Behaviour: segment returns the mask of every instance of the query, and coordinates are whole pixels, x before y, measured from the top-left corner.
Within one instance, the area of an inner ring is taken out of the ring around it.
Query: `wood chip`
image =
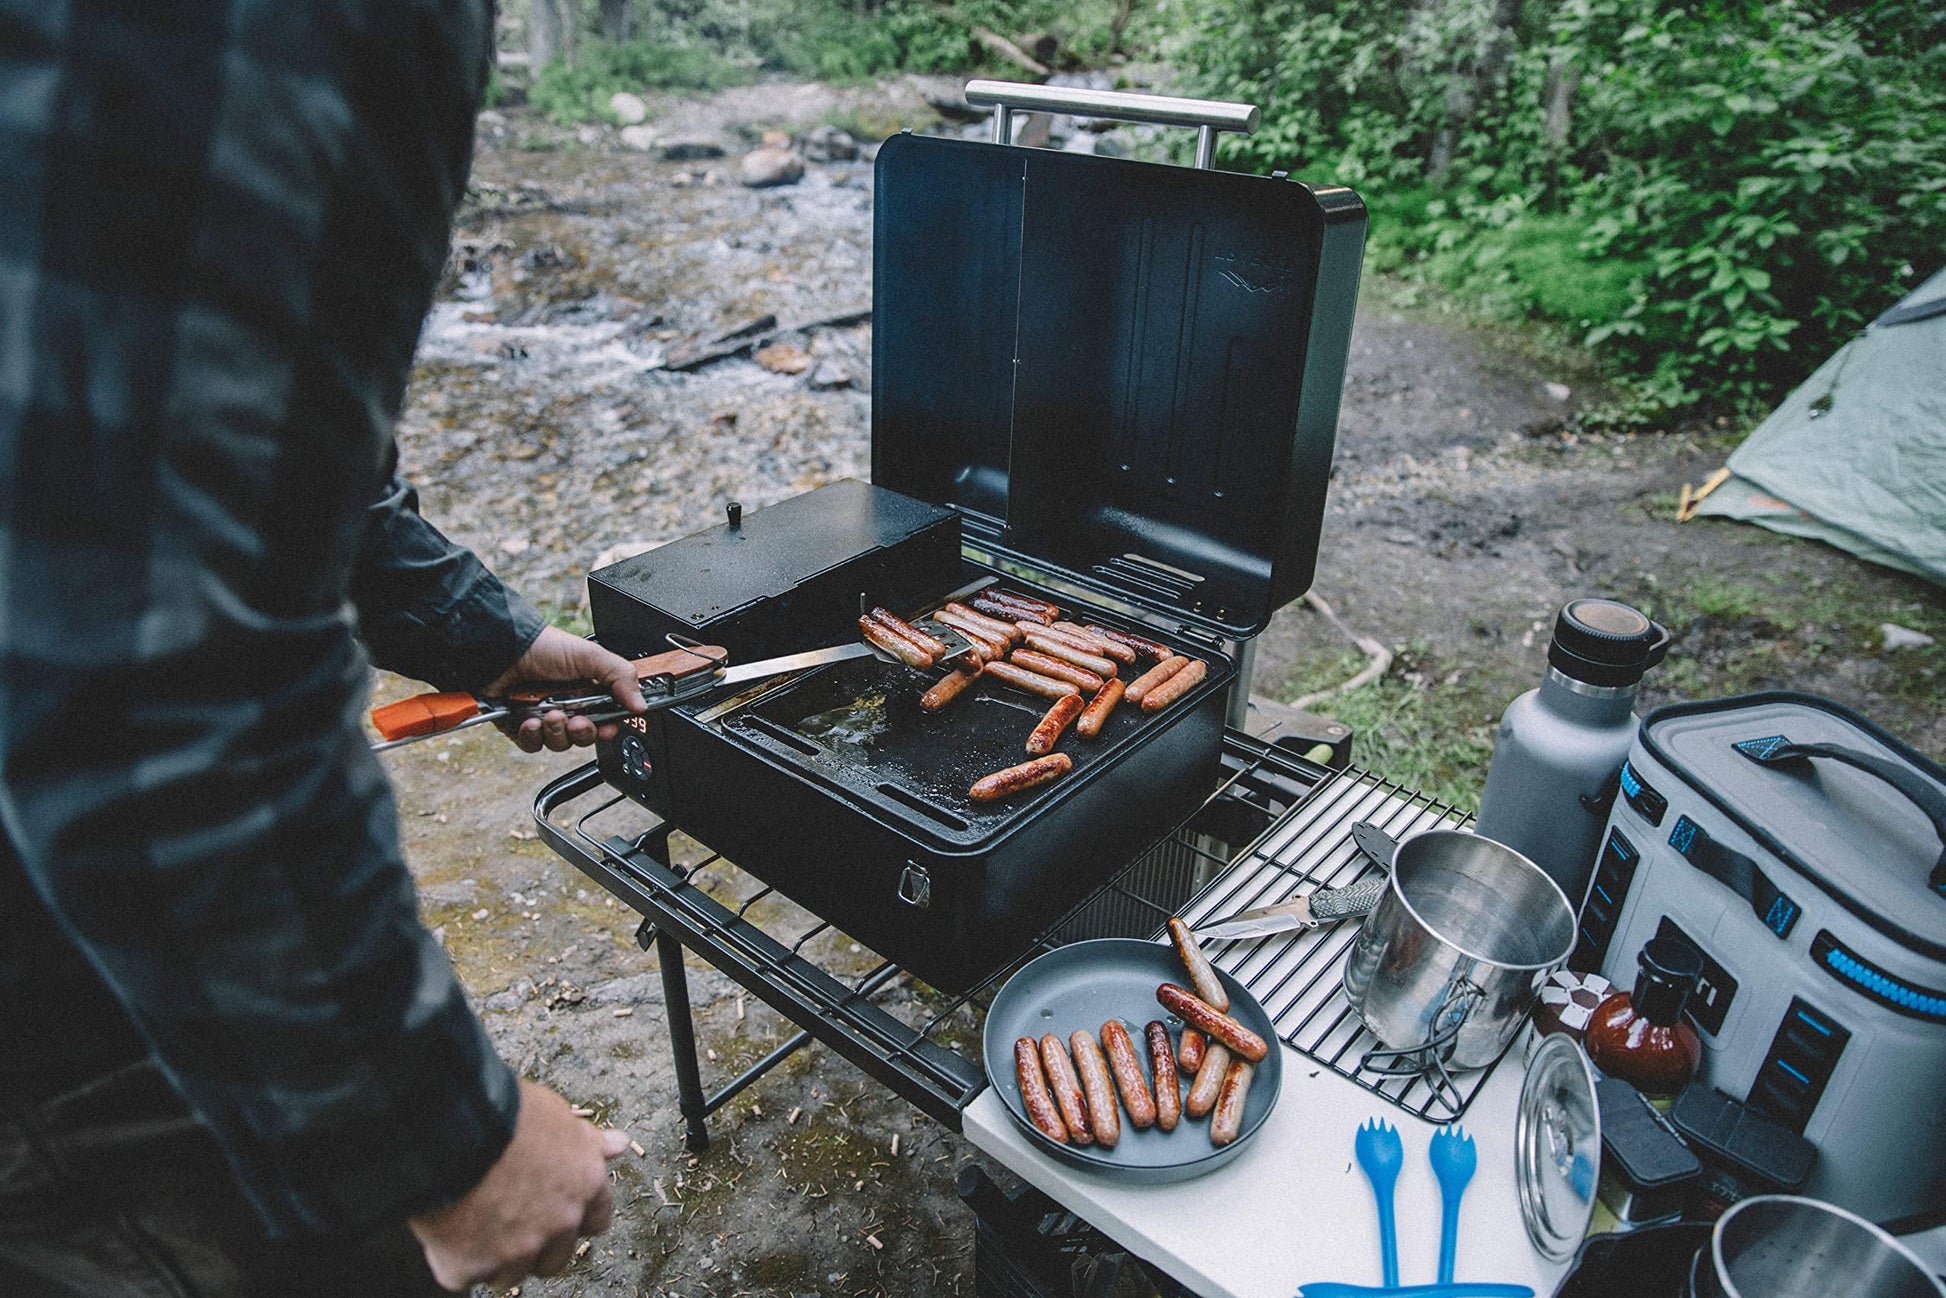
[[[588,1107],[582,1107],[579,1106],[571,1108],[571,1112],[576,1116],[586,1118],[594,1117],[595,1109]]]
[[[802,1107],[794,1107],[787,1116],[787,1123],[794,1125],[802,1113]]]
[[[1685,482],[1681,489],[1679,504],[1676,514],[1676,521],[1681,522],[1687,521],[1692,505],[1693,489],[1689,483]]]
[[[891,1140],[890,1151],[894,1158],[898,1156],[900,1148],[900,1134],[894,1133]]]
[[[614,1009],[611,1013],[613,1017],[620,1018],[624,1018],[632,1016],[634,1012],[634,1007],[625,1006]]]
[[[639,1158],[646,1157],[646,1149],[637,1141],[631,1140],[629,1146],[634,1155]]]
[[[883,1243],[878,1239],[876,1235],[867,1235],[865,1242],[875,1250],[882,1251],[884,1247]]]
[[[592,1240],[584,1238],[577,1245],[573,1254],[574,1258],[578,1259],[582,1257],[591,1249]]]
[[[745,996],[740,992],[736,998],[735,1005],[737,1021],[744,1021],[746,1014],[746,1005]]]

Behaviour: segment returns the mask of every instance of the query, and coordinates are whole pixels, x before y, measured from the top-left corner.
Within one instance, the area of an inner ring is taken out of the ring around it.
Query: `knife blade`
[[[1345,888],[1324,888],[1275,904],[1247,910],[1197,927],[1194,931],[1198,937],[1214,940],[1236,940],[1267,936],[1315,927],[1365,915],[1374,908],[1384,893],[1388,880],[1381,875]]]

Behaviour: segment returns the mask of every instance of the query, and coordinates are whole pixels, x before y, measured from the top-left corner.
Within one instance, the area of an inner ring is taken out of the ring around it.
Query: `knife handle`
[[[1378,876],[1346,888],[1317,890],[1310,897],[1312,917],[1320,922],[1364,916],[1374,909],[1384,894],[1389,881],[1386,876]]]

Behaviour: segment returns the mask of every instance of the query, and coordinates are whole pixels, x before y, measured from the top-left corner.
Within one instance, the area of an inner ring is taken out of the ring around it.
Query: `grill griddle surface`
[[[1143,732],[1168,728],[1169,713],[1146,714],[1128,703],[1120,704],[1096,738],[1081,738],[1070,727],[1056,749],[1074,759],[1074,769],[1059,780],[1001,802],[977,803],[968,796],[971,785],[986,774],[1027,761],[1026,740],[1053,701],[983,678],[936,714],[920,709],[919,696],[944,674],[868,658],[851,660],[820,669],[764,696],[719,722],[725,732],[752,741],[769,753],[792,760],[865,801],[960,845],[990,836],[1143,738]],[[1202,691],[1228,679],[1228,669],[1217,659],[1209,679],[1168,711],[1191,708]]]

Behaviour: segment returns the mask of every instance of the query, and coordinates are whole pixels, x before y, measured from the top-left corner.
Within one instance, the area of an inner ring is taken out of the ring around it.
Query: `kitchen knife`
[[[1326,888],[1273,905],[1247,910],[1196,928],[1197,936],[1213,940],[1238,940],[1273,935],[1363,916],[1375,907],[1389,880],[1381,876],[1341,889]],[[1353,824],[1350,834],[1361,851],[1389,872],[1398,841],[1368,821]]]
[[[516,722],[557,710],[603,723],[630,715],[608,692],[580,693],[586,686],[565,684],[553,687],[534,687],[498,698],[455,692],[421,694],[372,709],[371,718],[383,741],[371,746],[375,752],[481,723],[505,720]],[[634,661],[649,710],[664,709],[724,686],[875,654],[873,647],[858,641],[724,668],[716,665],[728,655],[719,646],[691,645]]]
[[[1276,904],[1247,910],[1197,927],[1194,931],[1198,938],[1212,940],[1235,940],[1268,936],[1363,916],[1376,906],[1388,883],[1385,877],[1376,877],[1346,888],[1325,888]]]

